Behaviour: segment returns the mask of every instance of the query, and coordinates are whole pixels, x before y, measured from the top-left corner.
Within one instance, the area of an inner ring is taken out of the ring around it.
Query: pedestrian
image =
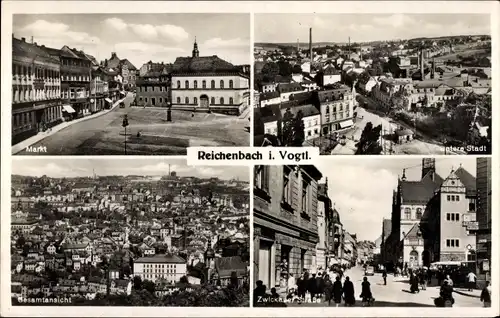
[[[339,305],[341,302],[342,301],[343,289],[340,276],[337,276],[335,281],[333,284],[333,299],[336,305],[336,307],[339,307]]]
[[[387,271],[384,267],[382,275],[384,281],[384,285],[387,285]]]
[[[452,287],[453,287],[453,281],[450,276],[451,275],[446,275],[445,282],[447,282],[448,285]]]
[[[410,289],[411,293],[418,293],[419,291],[418,283],[418,279],[413,271],[412,273],[411,271],[410,276],[410,280],[409,278],[410,285]]]
[[[420,287],[422,290],[426,290],[426,277],[424,273],[423,269],[419,271],[418,275]]]
[[[432,282],[432,278],[433,274],[432,270],[429,267],[427,270],[427,285],[429,285],[430,286]]]
[[[333,292],[333,285],[330,279],[330,277],[331,276],[327,275],[325,277],[324,287],[325,297],[325,301],[327,301],[329,306],[330,306],[332,298]]]
[[[487,280],[485,286],[483,289],[481,293],[480,299],[483,303],[483,307],[491,307],[491,288],[489,280],[488,282]]]
[[[350,276],[346,276],[343,288],[345,305],[348,306],[354,306],[355,302],[355,295],[354,286],[352,282],[349,277]]]
[[[316,286],[317,296],[318,298],[322,298],[324,294],[324,280],[323,273],[319,272],[316,278]]]
[[[475,274],[474,274],[471,270],[467,276],[468,284],[467,283],[468,291],[471,291],[476,288],[476,278],[477,278]]]
[[[262,303],[262,297],[266,296],[265,295],[265,287],[262,280],[258,280],[257,282],[256,280],[256,287],[253,292],[253,299],[254,305],[255,307]]]
[[[305,274],[307,273],[303,273],[299,278],[297,281],[297,290],[299,298],[302,300],[304,299],[306,290],[306,281]]]
[[[373,300],[373,298],[369,281],[368,281],[367,277],[365,277],[363,278],[362,287],[362,291],[360,295],[360,297],[362,300],[363,306],[369,306]]]
[[[308,288],[307,289],[311,296],[311,300],[313,300],[315,297],[317,292],[316,287],[316,275],[317,274],[313,273],[311,278],[309,279],[308,284]]]
[[[449,280],[445,280],[440,290],[440,297],[442,301],[443,305],[443,307],[445,307],[448,301],[451,305],[451,307],[454,303],[453,292],[453,286],[449,284]]]

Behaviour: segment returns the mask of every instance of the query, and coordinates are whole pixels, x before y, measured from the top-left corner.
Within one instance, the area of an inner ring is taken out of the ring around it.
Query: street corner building
[[[318,230],[318,183],[322,176],[321,172],[313,165],[293,166],[256,166],[254,172],[254,248],[254,283],[259,280],[269,288],[274,287],[286,289],[288,274],[299,276],[306,269],[316,269],[317,265],[316,248],[319,241]]]
[[[421,180],[407,180],[404,170],[393,193],[392,216],[390,220],[384,220],[382,230],[381,254],[384,263],[391,267],[395,266],[413,268],[429,267],[435,264],[456,265],[461,264],[477,274],[479,283],[490,279],[491,243],[491,158],[476,158],[476,177],[460,165],[444,177],[436,173],[436,158],[423,158],[422,163]]]
[[[161,83],[164,77],[163,74],[170,72],[168,77],[171,82],[171,106],[173,110],[182,110],[198,112],[212,112],[239,116],[250,106],[249,78],[250,71],[248,65],[236,66],[220,58],[216,55],[210,56],[201,56],[196,40],[193,45],[192,56],[188,57],[178,57],[173,64],[166,66],[161,72],[158,77]],[[147,103],[147,97],[144,97],[144,103]],[[141,96],[138,101],[141,102]]]

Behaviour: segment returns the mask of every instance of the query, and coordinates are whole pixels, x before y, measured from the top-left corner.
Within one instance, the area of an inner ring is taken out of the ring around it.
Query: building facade
[[[65,46],[57,52],[60,54],[61,66],[61,97],[63,104],[63,115],[67,121],[69,120],[86,116],[91,114],[90,101],[91,64],[91,60],[82,52]]]
[[[160,71],[150,71],[144,76],[140,78],[136,81],[136,96],[135,101],[137,106],[152,107],[168,107],[170,104],[170,83],[169,76],[166,72]]]
[[[327,136],[335,132],[349,128],[354,125],[354,120],[353,122],[355,100],[354,99],[354,90],[344,85],[337,85],[333,88],[327,88],[323,90],[315,92],[313,95],[321,114],[321,136]]]
[[[109,94],[108,83],[105,79],[105,74],[101,68],[97,66],[92,68],[92,79],[90,83],[90,96],[91,94],[90,105],[91,113],[95,113],[106,109],[107,100]]]
[[[491,158],[476,158],[476,183],[477,191],[476,220],[478,223],[478,229],[476,232],[476,243],[477,269],[478,285],[483,286],[485,281],[491,281],[491,257],[492,253],[491,246],[491,233],[492,227],[491,222],[492,218],[491,205],[491,194],[492,188],[491,181],[492,175],[491,162]]]
[[[12,143],[15,144],[61,122],[62,118],[61,99],[60,62],[58,56],[53,56],[42,46],[38,46],[36,43],[32,44],[26,42],[25,38],[19,39],[13,38],[12,63]]]
[[[319,241],[317,216],[318,210],[318,182],[322,176],[319,170],[312,165],[302,166],[290,166],[256,166],[254,172],[254,282],[260,280],[267,286],[286,286],[286,282],[290,273],[297,277],[306,269],[312,270],[316,253],[316,245]]]
[[[148,280],[154,282],[162,280],[172,284],[179,282],[180,278],[187,274],[187,268],[186,261],[177,255],[156,255],[149,257],[142,257],[134,261],[133,268],[134,276],[139,276],[143,281]]]
[[[234,65],[215,56],[199,56],[198,46],[195,41],[191,57],[181,57],[177,58],[172,67],[171,80],[172,109],[192,111],[203,111],[228,114],[231,115],[239,115],[250,105],[249,74],[243,73],[241,68]]]

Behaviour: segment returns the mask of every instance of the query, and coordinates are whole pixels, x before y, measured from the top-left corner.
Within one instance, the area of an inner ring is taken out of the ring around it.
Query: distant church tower
[[[195,40],[192,52],[192,57],[199,57],[199,54],[198,45],[196,41],[196,37],[195,36]]]
[[[422,178],[430,171],[436,172],[435,171],[435,158],[423,158],[422,161]]]

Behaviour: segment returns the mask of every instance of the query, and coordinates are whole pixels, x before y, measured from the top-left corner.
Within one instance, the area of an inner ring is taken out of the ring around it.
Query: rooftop
[[[215,55],[211,56],[197,57],[178,57],[175,61],[172,67],[173,74],[186,73],[203,73],[226,72],[240,72],[239,68]]]
[[[186,264],[186,260],[185,260],[179,256],[175,255],[163,255],[159,254],[154,256],[148,257],[142,257],[134,261],[134,263],[163,263]]]

